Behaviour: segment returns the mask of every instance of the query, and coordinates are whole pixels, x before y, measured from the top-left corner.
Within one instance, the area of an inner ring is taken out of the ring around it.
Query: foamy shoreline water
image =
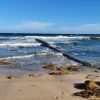
[[[7,46],[15,47],[13,46],[18,47],[18,46],[21,47],[19,46],[25,47],[38,46],[41,44],[39,43],[12,43],[8,42],[6,43],[2,43],[1,42],[0,47]]]
[[[31,61],[31,60],[35,62],[41,63],[42,62],[46,62],[56,63],[58,65],[69,63],[71,62],[67,62],[67,58],[63,58],[62,54],[58,54],[52,51],[45,47],[41,46],[41,44],[36,42],[35,40],[36,38],[40,38],[48,42],[52,45],[75,57],[84,61],[88,61],[93,63],[96,64],[96,63],[99,64],[100,54],[99,47],[100,49],[100,41],[94,40],[90,40],[90,36],[65,36],[61,35],[57,36],[25,36],[7,36],[5,35],[0,37],[0,59],[12,59],[22,61],[27,64],[27,62]],[[33,65],[31,63],[31,69]],[[26,63],[24,60],[26,60],[27,59]]]

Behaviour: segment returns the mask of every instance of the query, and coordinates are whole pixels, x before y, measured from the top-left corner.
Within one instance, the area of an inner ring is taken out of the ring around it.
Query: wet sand
[[[91,74],[95,76],[99,75],[97,76],[99,77],[95,77],[95,80],[100,81],[100,71],[98,70],[97,70],[98,72],[95,71],[95,69],[85,68],[81,70],[83,71],[77,72],[70,72],[69,74],[60,76],[51,75],[45,74],[45,73],[35,77],[31,77],[27,75],[31,74],[29,73],[22,75],[15,75],[15,79],[9,79],[6,77],[10,75],[4,74],[0,74],[0,100],[86,100],[86,99],[79,97],[78,97],[71,95],[75,92],[81,91],[80,90],[75,88],[74,85],[74,84],[78,83],[82,83],[86,80],[89,80],[85,77],[89,74]]]

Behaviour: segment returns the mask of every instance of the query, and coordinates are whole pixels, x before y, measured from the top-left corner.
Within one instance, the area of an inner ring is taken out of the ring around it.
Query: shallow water
[[[91,40],[89,35],[87,36],[82,35],[78,36],[49,36],[51,35],[47,36],[35,36],[37,35],[31,36],[12,36],[14,35],[10,36],[5,34],[4,36],[0,36],[0,59],[5,59],[17,61],[19,64],[20,62],[20,66],[13,68],[12,69],[9,65],[9,69],[16,70],[16,69],[20,71],[20,70],[33,71],[43,71],[42,64],[43,62],[47,62],[57,64],[58,66],[62,65],[66,65],[67,66],[75,62],[70,61],[65,57],[64,57],[60,54],[53,51],[45,47],[41,46],[41,44],[36,42],[35,39],[38,38],[44,39],[46,41],[60,49],[64,51],[69,53],[71,55],[75,57],[84,61],[87,61],[93,64],[100,66],[100,40]],[[6,70],[8,68],[6,67],[5,67]],[[2,67],[0,68],[2,69]],[[4,71],[4,67],[3,69]]]

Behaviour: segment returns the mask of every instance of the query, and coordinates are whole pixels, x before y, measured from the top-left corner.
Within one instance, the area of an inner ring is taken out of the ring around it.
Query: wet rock
[[[13,75],[11,75],[6,78],[10,79],[15,79],[15,76]]]
[[[53,70],[57,70],[57,66],[54,64],[50,64],[48,65],[43,67],[43,68]]]

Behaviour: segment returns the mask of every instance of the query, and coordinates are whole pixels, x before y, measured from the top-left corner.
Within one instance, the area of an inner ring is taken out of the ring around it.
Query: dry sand
[[[84,78],[89,74],[98,75],[100,75],[100,71],[98,72],[94,72],[94,69],[89,69],[87,68],[82,71],[74,73],[69,73],[68,75],[58,76],[54,76],[46,74],[43,74],[37,77],[29,77],[28,74],[23,75],[19,76],[18,74],[15,79],[11,79],[5,78],[9,75],[1,74],[0,75],[0,100],[87,100],[80,97],[72,96],[73,93],[81,90],[74,88],[74,84],[77,83],[81,83],[88,79]],[[99,81],[100,81],[100,76],[95,79]]]

